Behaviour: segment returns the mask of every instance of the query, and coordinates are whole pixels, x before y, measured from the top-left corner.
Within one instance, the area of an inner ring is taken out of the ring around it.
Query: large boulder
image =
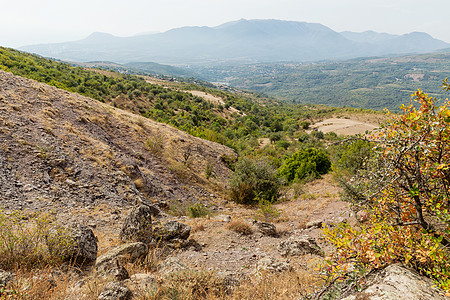
[[[278,248],[282,256],[298,256],[308,254],[312,254],[319,255],[323,256],[323,252],[317,244],[313,238],[305,235],[303,236],[293,236],[288,239],[283,241],[279,243]]]
[[[75,223],[70,223],[65,226],[55,226],[49,233],[46,240],[50,252],[54,254],[64,256],[69,261],[79,266],[89,265],[94,263],[97,257],[97,239],[91,229],[83,224]]]
[[[141,205],[138,207],[134,208],[126,218],[121,230],[120,235],[120,239],[124,242],[137,242],[150,243],[152,240],[152,221],[151,217],[153,212],[152,208],[146,205]]]
[[[372,300],[388,300],[393,299],[400,300],[419,299],[417,300],[440,299],[448,299],[443,293],[435,287],[432,280],[420,275],[416,272],[407,268],[400,264],[394,264],[377,273],[368,280],[373,282],[364,290],[354,295],[348,296],[343,300],[369,299]]]

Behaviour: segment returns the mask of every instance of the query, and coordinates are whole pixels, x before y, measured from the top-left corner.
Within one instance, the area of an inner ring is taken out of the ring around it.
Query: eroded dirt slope
[[[113,207],[126,207],[141,202],[149,201],[153,202],[164,201],[193,202],[206,197],[221,195],[230,172],[221,160],[221,156],[233,156],[235,152],[224,146],[196,138],[176,129],[112,107],[89,98],[65,91],[0,71],[0,206],[4,209],[32,209],[64,211],[68,208],[92,207],[101,204]],[[211,175],[207,180],[204,172],[208,165],[212,170]]]

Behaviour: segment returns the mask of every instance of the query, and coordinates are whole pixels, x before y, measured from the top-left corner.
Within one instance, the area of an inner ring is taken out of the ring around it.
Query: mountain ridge
[[[152,62],[176,65],[203,64],[216,64],[221,62],[242,63],[253,62],[304,61],[314,61],[328,59],[344,59],[367,56],[428,52],[450,47],[448,43],[435,39],[425,33],[411,33],[399,36],[379,34],[337,32],[322,24],[292,21],[273,20],[250,20],[242,19],[213,27],[201,26],[191,26],[176,28],[160,33],[127,37],[118,37],[105,33],[93,33],[85,39],[65,43],[33,45],[21,47],[21,50],[59,59],[79,61],[107,60],[120,63],[139,62]],[[388,37],[390,42],[386,43]]]

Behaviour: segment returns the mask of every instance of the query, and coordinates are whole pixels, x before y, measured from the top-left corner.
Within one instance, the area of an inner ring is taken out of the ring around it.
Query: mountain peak
[[[100,32],[94,32],[90,34],[85,40],[99,40],[115,38],[117,37],[113,35],[108,33]]]

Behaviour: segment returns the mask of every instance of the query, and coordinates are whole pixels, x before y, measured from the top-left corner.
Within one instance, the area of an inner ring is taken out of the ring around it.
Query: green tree
[[[295,153],[290,157],[285,160],[278,170],[279,175],[284,177],[287,181],[287,182],[291,182],[295,180],[301,180],[310,177],[317,178],[321,175],[325,174],[330,170],[331,166],[331,162],[326,152],[322,149],[310,148],[302,149]]]

